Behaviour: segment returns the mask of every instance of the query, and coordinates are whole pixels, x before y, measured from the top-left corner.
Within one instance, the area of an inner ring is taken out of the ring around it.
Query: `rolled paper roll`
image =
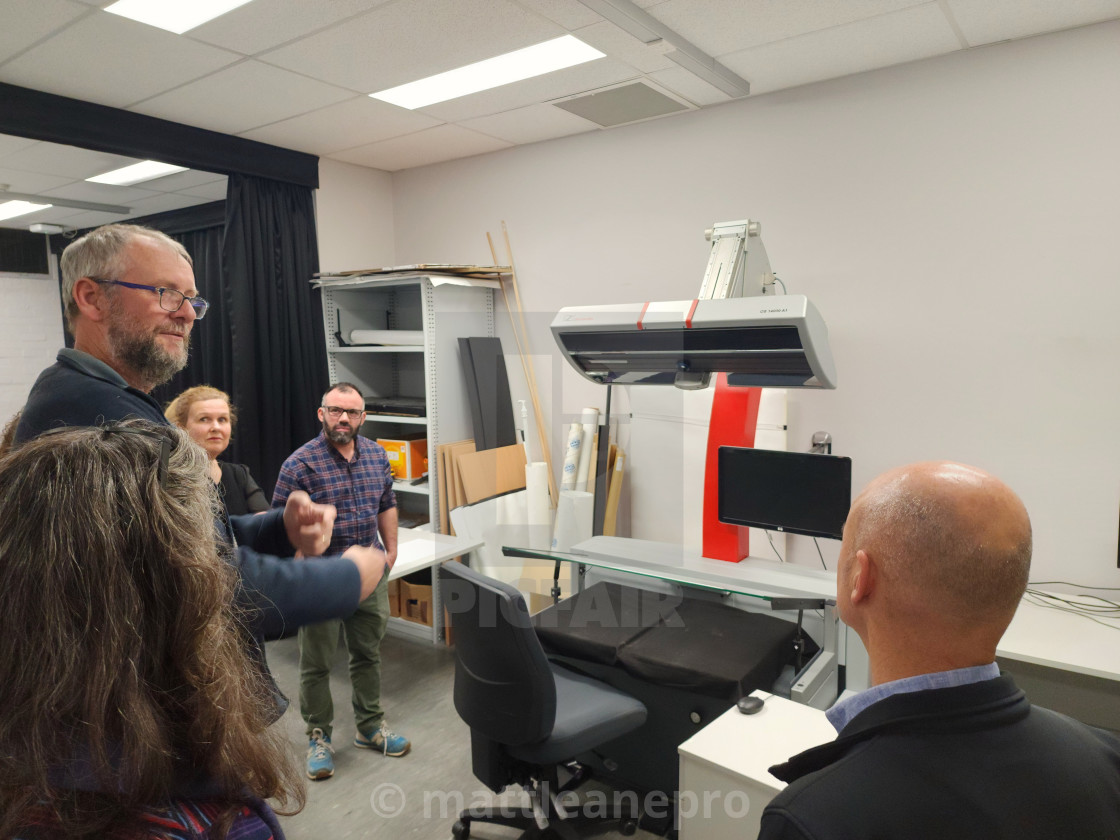
[[[527,520],[529,535],[529,547],[535,550],[544,551],[550,547],[552,532],[551,512],[548,485],[548,470],[546,462],[534,462],[526,466]]]
[[[560,489],[574,489],[578,467],[583,434],[581,424],[574,423],[570,426],[563,464]]]
[[[592,534],[593,516],[594,509],[593,494],[585,492],[569,490],[561,490],[556,519],[556,526],[552,542],[552,551],[567,552],[576,544],[590,538]]]
[[[587,483],[590,467],[592,448],[592,441],[597,430],[598,408],[584,408],[582,418],[582,432],[579,459],[574,486],[575,491],[587,491]]]

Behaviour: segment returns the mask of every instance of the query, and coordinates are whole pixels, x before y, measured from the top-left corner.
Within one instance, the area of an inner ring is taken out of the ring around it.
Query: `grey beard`
[[[149,389],[163,384],[187,365],[188,353],[184,352],[181,360],[162,349],[152,336],[128,335],[111,325],[109,335],[117,360],[148,383]],[[184,347],[185,352],[189,349],[189,333],[185,338]]]

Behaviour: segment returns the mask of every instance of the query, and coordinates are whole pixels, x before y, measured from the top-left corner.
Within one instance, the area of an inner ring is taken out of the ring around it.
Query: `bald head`
[[[922,462],[892,470],[873,481],[854,503],[845,529],[843,553],[863,550],[876,559],[877,570],[895,606],[902,610],[927,610],[953,623],[973,625],[992,624],[1001,635],[1012,617],[1027,584],[1032,546],[1030,519],[1022,502],[1006,484],[978,468],[950,462]]]

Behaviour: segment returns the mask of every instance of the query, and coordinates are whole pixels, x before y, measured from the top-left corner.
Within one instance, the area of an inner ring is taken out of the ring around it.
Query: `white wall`
[[[852,456],[856,489],[888,467],[919,459],[952,458],[979,465],[1003,477],[1021,494],[1033,516],[1036,539],[1035,577],[1117,586],[1117,512],[1120,501],[1119,378],[1120,216],[1120,24],[1112,23],[962,53],[742,101],[695,113],[397,173],[393,178],[397,262],[490,261],[485,236],[508,221],[525,306],[535,327],[532,351],[554,357],[546,323],[560,305],[689,298],[698,290],[708,251],[701,232],[714,221],[758,218],[772,263],[791,291],[811,296],[829,325],[839,376],[837,391],[790,391],[790,449],[805,449],[816,429],[833,433],[836,453]],[[580,406],[602,401],[602,391],[544,358],[537,363],[554,442]],[[813,545],[796,538],[789,551],[796,562],[819,564]],[[683,467],[666,458],[663,485],[673,488]],[[824,547],[831,566],[835,543]]]
[[[58,283],[53,277],[31,276],[4,273],[0,275],[0,388],[0,429],[5,425],[10,417],[23,406],[33,383],[43,369],[54,363],[55,357],[64,342]]]
[[[382,171],[322,158],[319,163],[320,186],[316,194],[316,218],[321,271],[326,272],[376,268],[394,265],[394,224],[391,175]]]

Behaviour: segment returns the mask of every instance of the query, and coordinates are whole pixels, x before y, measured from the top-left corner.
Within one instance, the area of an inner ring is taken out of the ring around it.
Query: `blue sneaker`
[[[307,761],[307,777],[312,780],[321,780],[331,777],[334,771],[333,758],[333,749],[330,736],[325,736],[321,728],[314,728],[310,737]]]
[[[402,756],[409,752],[411,745],[409,740],[390,731],[383,721],[379,730],[367,736],[359,731],[354,738],[354,746],[380,751],[384,755],[394,757]]]

